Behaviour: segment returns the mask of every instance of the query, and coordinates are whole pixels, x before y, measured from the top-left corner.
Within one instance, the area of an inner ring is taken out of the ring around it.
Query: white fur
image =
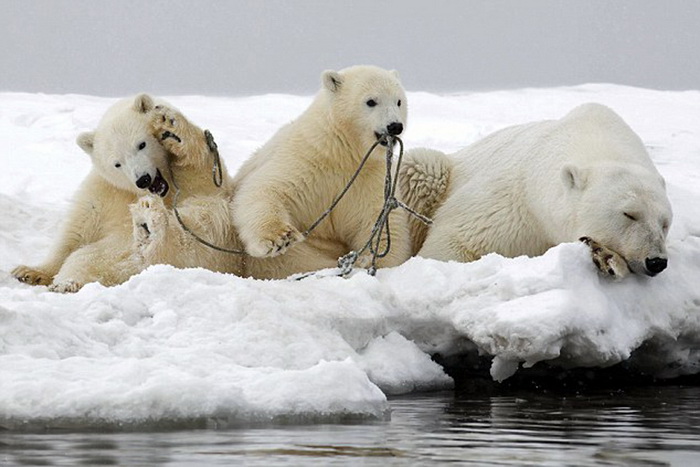
[[[539,255],[554,245],[589,237],[611,255],[619,254],[634,273],[648,273],[644,260],[667,257],[665,241],[672,217],[671,207],[665,192],[665,184],[648,155],[640,139],[618,115],[608,108],[597,104],[586,104],[575,109],[560,120],[539,122],[511,127],[497,132],[446,158],[452,165],[447,200],[435,211],[434,222],[420,251],[421,256],[445,260],[472,261],[492,251],[506,256]],[[421,159],[423,151],[408,154],[408,159]]]
[[[406,97],[396,73],[369,66],[357,66],[338,71],[328,71],[321,74],[322,88],[308,109],[295,120],[282,128],[244,164],[234,180],[237,189],[232,207],[234,223],[248,252],[259,259],[248,260],[248,274],[260,278],[283,278],[291,274],[335,266],[338,257],[352,250],[359,250],[366,242],[383,204],[383,188],[385,172],[384,150],[381,146],[377,148],[350,190],[329,217],[305,240],[302,234],[329,206],[351,177],[367,150],[391,123],[406,124],[407,108]],[[391,215],[391,252],[379,262],[379,266],[395,266],[409,257],[409,238],[405,213],[395,210]],[[376,105],[367,105],[371,99]]]

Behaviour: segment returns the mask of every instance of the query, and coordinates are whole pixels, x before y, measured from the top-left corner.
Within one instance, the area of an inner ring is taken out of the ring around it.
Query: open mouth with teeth
[[[156,175],[148,189],[150,192],[161,197],[167,196],[166,195],[169,190],[169,185],[167,181],[162,177],[160,170],[157,170]]]

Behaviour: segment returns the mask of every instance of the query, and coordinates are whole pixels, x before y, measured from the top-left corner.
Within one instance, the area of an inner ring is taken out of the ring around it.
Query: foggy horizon
[[[700,88],[700,68],[694,48],[700,43],[700,1],[605,1],[571,2],[548,0],[520,1],[374,1],[330,2],[318,0],[249,2],[245,1],[102,1],[0,0],[4,13],[0,21],[0,35],[5,45],[0,52],[0,91],[119,96],[144,91],[162,95],[193,94],[228,96],[274,93],[314,93],[319,87],[321,71],[359,64],[371,64],[399,71],[405,87],[410,91],[445,92],[576,85],[586,83],[610,83],[657,89],[680,90]]]

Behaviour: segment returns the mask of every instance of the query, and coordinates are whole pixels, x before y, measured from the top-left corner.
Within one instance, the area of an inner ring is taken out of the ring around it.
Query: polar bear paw
[[[270,229],[268,234],[262,236],[258,239],[247,244],[247,251],[251,256],[258,257],[274,257],[285,253],[288,248],[297,243],[303,241],[305,237],[294,227],[288,224],[284,224],[275,229]]]
[[[52,275],[40,269],[33,268],[22,265],[15,268],[11,273],[18,281],[33,285],[41,285],[46,286],[50,285],[53,279]]]
[[[50,292],[63,293],[76,293],[85,285],[73,280],[66,280],[56,283],[52,284],[48,287]]]
[[[594,240],[588,237],[583,237],[579,239],[591,248],[591,256],[594,263],[602,275],[616,280],[620,280],[631,273],[626,260],[616,252],[600,244]]]
[[[153,108],[151,120],[151,129],[152,133],[161,143],[166,150],[176,155],[181,155],[183,148],[183,142],[182,137],[184,118],[180,113],[166,106],[158,105]]]
[[[130,209],[132,217],[133,233],[134,241],[137,249],[142,251],[150,246],[156,241],[164,237],[167,226],[167,209],[160,197],[147,195],[142,197],[134,204],[130,205]]]

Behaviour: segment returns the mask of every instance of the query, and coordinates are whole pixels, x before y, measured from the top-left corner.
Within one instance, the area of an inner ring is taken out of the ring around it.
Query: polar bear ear
[[[582,169],[571,164],[566,164],[562,169],[562,178],[564,183],[566,187],[570,189],[583,190],[585,187],[587,179],[585,170]]]
[[[153,99],[150,95],[143,93],[135,97],[134,105],[134,109],[138,112],[142,113],[146,113],[152,110],[155,106]]]
[[[398,71],[394,69],[389,72],[398,80],[400,80],[400,76]]]
[[[337,71],[327,70],[322,73],[322,80],[323,86],[327,89],[332,92],[337,92],[340,88],[342,84],[342,77]]]
[[[89,155],[92,155],[94,147],[95,131],[89,132],[83,132],[77,137],[76,142],[83,151]]]

